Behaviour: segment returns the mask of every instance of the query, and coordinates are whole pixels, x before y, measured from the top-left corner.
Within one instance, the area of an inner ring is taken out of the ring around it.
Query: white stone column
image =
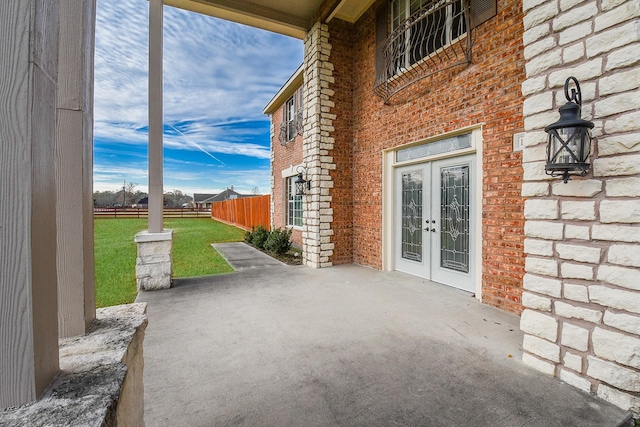
[[[524,0],[524,39],[527,78],[521,86],[524,98],[523,113],[526,133],[524,142],[522,195],[527,198],[524,209],[526,238],[524,244],[526,259],[522,300],[523,362],[539,370],[558,377],[565,382],[640,415],[640,362],[637,357],[640,346],[640,169],[640,70],[638,63],[640,48],[640,7],[639,2]],[[591,170],[585,178],[575,177],[566,184],[545,174],[546,126],[559,118],[558,108],[566,102],[563,85],[570,75],[579,79],[582,95],[582,118],[595,122]]]
[[[60,0],[59,66],[58,77],[56,169],[57,202],[56,206],[57,223],[58,312],[59,336],[66,337],[83,334],[95,318],[95,295],[94,272],[92,176],[93,172],[93,70],[96,0]]]
[[[311,181],[311,188],[304,201],[303,258],[305,265],[316,268],[332,266],[331,258],[335,244],[331,243],[333,215],[331,190],[334,184],[329,171],[336,168],[330,153],[333,148],[334,140],[332,135],[334,115],[330,113],[335,104],[331,99],[334,93],[328,86],[335,81],[332,75],[333,66],[329,60],[331,49],[327,24],[316,23],[305,38],[304,79],[305,114],[304,119],[303,150],[303,163],[307,171],[307,179]]]
[[[28,0],[0,1],[0,137],[0,263],[0,409],[26,403],[35,399],[46,387],[58,372],[57,283],[56,264],[56,192],[55,183],[56,103],[58,64],[59,2]]]
[[[167,289],[171,288],[172,272],[172,230],[166,230],[162,233],[152,233],[145,231],[136,234],[135,241],[138,246],[138,256],[136,262],[136,278],[138,290],[147,291],[152,290]]]

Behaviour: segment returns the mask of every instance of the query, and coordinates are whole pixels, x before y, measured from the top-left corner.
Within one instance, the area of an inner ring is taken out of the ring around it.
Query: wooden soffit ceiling
[[[232,21],[301,39],[305,37],[306,33],[317,20],[328,21],[334,18],[355,22],[368,8],[375,0],[215,0],[165,0],[163,4]]]

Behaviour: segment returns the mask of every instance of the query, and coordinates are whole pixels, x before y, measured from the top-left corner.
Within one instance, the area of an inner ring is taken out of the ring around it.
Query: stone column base
[[[146,230],[136,234],[135,238],[138,248],[138,256],[136,262],[136,278],[138,291],[143,291],[165,289],[171,288],[172,272],[172,259],[171,255],[173,230],[165,230],[161,233],[150,233]]]

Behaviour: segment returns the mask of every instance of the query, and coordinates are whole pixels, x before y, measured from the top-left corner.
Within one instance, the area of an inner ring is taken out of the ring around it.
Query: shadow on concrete
[[[148,302],[149,323],[145,341],[145,419],[148,426],[446,426],[616,426],[628,421],[628,414],[599,399],[524,366],[521,361],[522,334],[518,327],[518,317],[481,304],[467,293],[397,272],[383,272],[351,265],[316,270],[275,264],[260,269],[258,257],[237,273],[209,277],[176,280],[176,286],[170,290],[140,293],[138,300]],[[228,257],[247,259],[247,244]]]

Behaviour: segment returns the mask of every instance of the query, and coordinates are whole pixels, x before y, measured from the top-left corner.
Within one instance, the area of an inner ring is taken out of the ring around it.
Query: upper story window
[[[376,17],[376,42],[377,46],[375,92],[386,101],[406,87],[417,81],[449,68],[466,64],[471,61],[471,41],[470,30],[479,25],[496,14],[497,5],[495,0],[391,0],[388,7],[380,7]]]
[[[431,0],[392,0],[391,5],[391,34],[398,33],[398,37],[392,41],[396,44],[401,44],[394,47],[398,54],[394,62],[394,73],[399,73],[431,54],[451,43],[467,31],[467,26],[464,6],[462,0],[449,1],[441,0],[435,2]]]
[[[302,108],[303,104],[303,91],[301,87],[285,103],[283,107],[283,118],[280,130],[279,141],[284,145],[293,140],[298,134],[302,134],[303,126],[302,122],[303,118]]]

